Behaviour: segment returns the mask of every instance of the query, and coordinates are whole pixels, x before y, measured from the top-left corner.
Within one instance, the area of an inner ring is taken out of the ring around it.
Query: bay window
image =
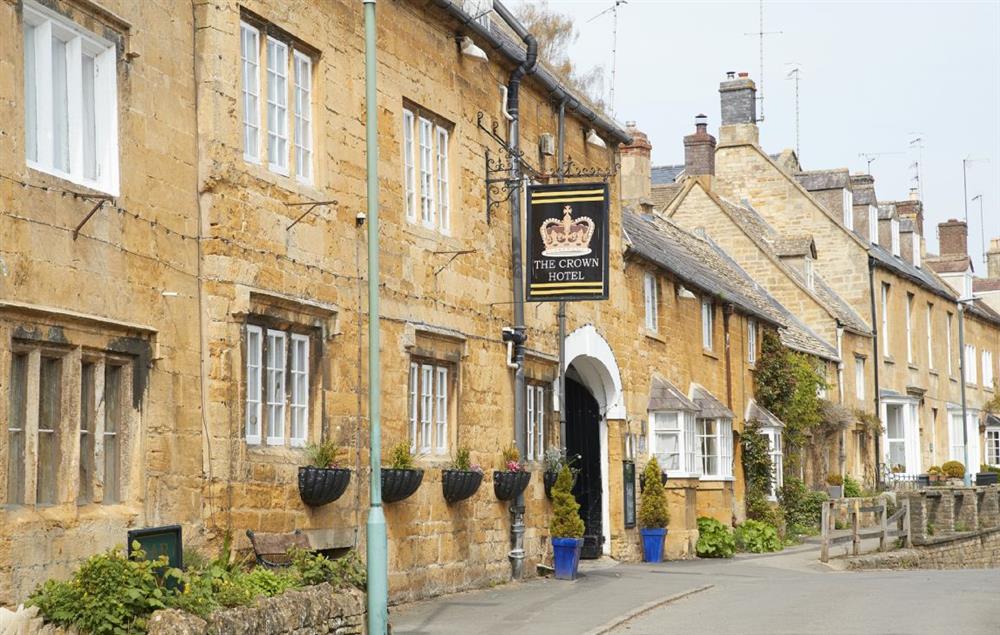
[[[986,464],[993,466],[1000,466],[1000,427],[987,428],[985,439],[986,443],[985,454]]]
[[[782,432],[781,428],[775,427],[762,427],[761,432],[768,441],[768,452],[771,462],[771,466],[772,474],[768,498],[773,501],[777,500],[777,494],[780,490],[783,484],[783,461]]]
[[[702,477],[728,478],[732,477],[732,421],[728,419],[714,418],[698,418],[696,422],[696,430],[701,466]]]
[[[695,413],[686,411],[664,411],[662,412],[650,412],[650,435],[649,444],[650,454],[656,458],[662,470],[669,473],[690,474],[700,474],[695,426]]]

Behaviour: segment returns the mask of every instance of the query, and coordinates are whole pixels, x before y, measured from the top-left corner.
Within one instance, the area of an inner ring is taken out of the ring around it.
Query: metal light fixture
[[[586,141],[587,143],[599,148],[606,148],[607,146],[605,142],[601,137],[597,135],[594,129],[590,129],[586,137]]]
[[[461,54],[478,60],[488,61],[488,57],[484,50],[476,45],[474,43],[470,37],[466,36],[459,37],[460,50]]]

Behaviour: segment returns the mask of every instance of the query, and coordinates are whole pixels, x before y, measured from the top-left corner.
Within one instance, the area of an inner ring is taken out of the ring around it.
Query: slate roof
[[[1000,427],[1000,417],[992,414],[988,414],[986,418],[986,427]]]
[[[813,191],[850,188],[850,177],[847,168],[838,168],[834,169],[803,171],[795,174],[794,177],[806,190]]]
[[[817,335],[771,296],[742,269],[718,246],[706,238],[685,231],[671,221],[649,215],[639,215],[627,209],[623,211],[623,227],[628,250],[672,273],[684,282],[701,292],[731,303],[745,313],[778,326],[782,343],[792,349],[832,360],[838,359],[836,349]]]
[[[698,384],[692,384],[692,399],[699,407],[699,416],[706,418],[718,418],[731,419],[735,418],[735,414],[710,392],[702,386]]]
[[[933,256],[925,257],[924,264],[937,273],[959,273],[967,271],[970,267],[970,260],[968,256],[960,255],[947,255],[945,256]]]
[[[678,177],[683,173],[685,166],[682,164],[678,165],[671,165],[653,166],[651,169],[651,181],[654,186],[675,183]]]
[[[693,411],[699,410],[699,406],[688,398],[685,394],[670,382],[660,377],[654,376],[651,382],[650,392],[647,410],[652,411],[674,410]]]
[[[752,397],[748,403],[745,416],[745,421],[751,421],[755,420],[767,427],[775,427],[784,428],[785,424],[770,411],[758,404]]]
[[[672,183],[668,185],[654,185],[651,189],[651,200],[655,209],[660,210],[664,209],[669,206],[672,201],[677,197],[683,187],[681,183]]]
[[[919,268],[894,255],[879,245],[871,244],[868,252],[874,260],[875,265],[886,269],[923,287],[936,294],[952,301],[956,301],[957,297],[949,286],[931,272],[924,268]]]
[[[745,231],[758,246],[763,251],[779,256],[772,241],[779,238],[777,232],[751,207],[746,202],[741,206],[737,206],[724,199],[720,199],[733,221],[742,226]],[[871,331],[864,319],[828,285],[819,273],[814,270],[813,283],[813,291],[830,312],[834,314],[846,328],[857,333],[868,335]],[[807,283],[802,273],[793,267],[786,267],[787,273],[803,284]]]

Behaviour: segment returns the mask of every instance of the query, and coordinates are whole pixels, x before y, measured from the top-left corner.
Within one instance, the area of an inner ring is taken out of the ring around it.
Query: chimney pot
[[[727,71],[726,74],[727,79],[734,79],[735,77],[735,72],[733,71]]]
[[[919,193],[918,188],[909,188],[909,200],[913,200],[914,201],[919,200]]]
[[[740,72],[739,75],[740,78],[746,78],[749,76],[748,72]]]

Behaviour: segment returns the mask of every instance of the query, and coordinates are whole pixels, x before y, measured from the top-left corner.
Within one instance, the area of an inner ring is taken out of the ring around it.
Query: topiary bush
[[[766,553],[780,551],[783,547],[776,530],[773,526],[754,520],[747,520],[735,529],[735,542],[742,550],[754,553]]]
[[[661,478],[661,470],[656,458],[652,457],[644,468],[643,476],[645,485],[640,496],[640,507],[638,519],[640,527],[649,529],[656,528],[666,528],[669,522],[669,510],[667,504],[665,492]]]
[[[731,529],[714,518],[700,516],[697,520],[699,535],[696,545],[696,553],[699,558],[731,558],[735,554],[736,546],[734,535]]]
[[[584,523],[578,514],[580,506],[572,493],[573,481],[572,472],[568,465],[563,465],[559,472],[556,482],[552,488],[552,496],[553,514],[550,524],[550,535],[554,538],[579,538],[583,536],[585,528]]]
[[[964,477],[965,473],[965,467],[961,462],[952,460],[943,463],[941,467],[943,474],[950,478],[956,478],[960,479]]]
[[[799,478],[787,477],[779,493],[779,503],[782,509],[787,530],[787,534],[794,535],[804,534],[809,535],[814,534],[818,531],[822,512],[822,504],[829,498],[826,492],[815,491],[809,490]]]

